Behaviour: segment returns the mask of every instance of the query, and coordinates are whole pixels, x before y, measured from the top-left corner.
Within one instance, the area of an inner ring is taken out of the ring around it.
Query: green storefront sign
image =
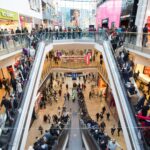
[[[15,12],[3,9],[0,9],[0,19],[7,20],[18,20],[18,14]]]

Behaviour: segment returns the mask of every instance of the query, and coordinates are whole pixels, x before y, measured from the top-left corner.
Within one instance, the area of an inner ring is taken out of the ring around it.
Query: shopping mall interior
[[[12,0],[9,5],[5,0],[1,0],[0,3],[0,150],[150,150],[150,10],[150,0],[134,0],[130,1],[124,0],[21,0]]]

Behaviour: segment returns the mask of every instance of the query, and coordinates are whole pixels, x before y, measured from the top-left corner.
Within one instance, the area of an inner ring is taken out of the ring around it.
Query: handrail
[[[0,35],[0,55],[8,54],[9,53],[23,48],[24,47],[30,47],[35,44],[33,43],[35,42],[39,42],[39,40],[43,40],[47,43],[51,40],[73,39],[82,39],[82,38],[87,40],[90,39],[99,40],[106,35],[104,30],[96,31],[84,31],[80,30],[78,31],[61,31],[55,32],[51,31],[47,32],[45,31],[35,31],[30,33],[26,33],[8,34],[4,34]],[[142,44],[142,35],[146,36],[145,37],[150,35],[150,33],[146,33],[128,32],[118,32],[118,33],[120,40],[121,41],[123,42],[125,46],[132,49],[136,49],[136,51],[140,51],[148,54],[150,53],[149,51],[150,47],[145,47],[136,45],[136,42],[137,36],[141,36],[141,41],[140,41]],[[34,41],[32,44],[32,40]],[[118,43],[118,40],[117,41]]]
[[[82,140],[86,149],[91,150],[100,150],[100,149],[98,145],[92,136],[89,131],[85,126],[86,125],[81,124],[81,120],[80,122],[80,128]]]
[[[69,139],[70,130],[71,124],[71,120],[69,120],[63,130],[60,136],[59,137],[58,141],[54,147],[53,146],[53,150],[65,150],[67,146]]]
[[[138,134],[136,126],[138,126],[137,125],[133,116],[133,114],[130,108],[129,102],[128,101],[128,97],[125,92],[127,90],[125,90],[123,85],[121,81],[122,81],[116,64],[111,48],[109,41],[105,42],[104,43],[104,49],[108,51],[104,51],[105,55],[107,61],[110,66],[109,66],[112,78],[111,83],[112,81],[114,86],[112,90],[114,91],[115,89],[115,92],[113,92],[116,96],[117,99],[115,99],[117,107],[119,112],[119,116],[123,129],[125,136],[129,137],[128,138],[128,149],[133,150],[131,149],[142,150],[142,149],[144,150],[143,146],[140,144],[141,142],[139,138],[138,139]]]
[[[131,144],[130,146],[134,149],[138,150],[139,148],[143,149],[142,143],[140,146],[140,142],[138,136],[139,132],[136,131],[138,131],[137,128],[130,127],[129,125],[132,125],[137,126],[136,122],[135,124],[135,119],[132,114],[130,109],[130,105],[128,103],[128,98],[122,85],[122,83],[119,83],[119,78],[121,82],[121,79],[116,64],[115,59],[112,52],[111,45],[108,40],[107,42],[106,40],[106,36],[105,36],[102,34],[98,35],[97,33],[97,35],[95,38],[96,42],[101,43],[103,42],[103,46],[106,51],[103,53],[106,58],[108,62],[113,61],[113,64],[110,64],[113,66],[109,66],[113,78],[112,79],[114,83],[113,84],[116,91],[115,91],[118,98],[118,106],[121,106],[122,112],[122,117],[124,120],[124,127],[128,134],[129,135],[125,134],[125,136],[128,136],[130,140]],[[27,109],[30,103],[31,103],[32,97],[33,96],[31,92],[33,89],[35,85],[35,82],[33,85],[33,81],[34,83],[36,78],[33,78],[38,74],[37,72],[40,66],[41,62],[37,60],[42,59],[44,52],[43,50],[38,50],[38,54],[36,56],[36,60],[32,69],[37,69],[37,71],[33,73],[29,79],[29,81],[31,81],[32,82],[27,84],[32,86],[27,86],[24,96],[23,102],[21,106],[22,109],[17,120],[16,124],[18,124],[16,134],[14,130],[13,134],[13,138],[14,136],[15,138],[11,140],[11,144],[9,145],[9,149],[18,149],[21,145],[21,139],[18,139],[22,137],[23,137],[24,131],[23,127],[25,126],[25,120],[28,119],[23,116],[26,114],[28,115],[28,109]],[[50,39],[51,40],[52,37],[50,36],[47,38],[47,35],[45,35],[41,38],[45,40],[47,39],[47,40],[48,43]],[[119,87],[123,89],[123,91],[120,89],[117,93],[117,88],[116,83],[118,83]],[[92,39],[94,36],[94,35],[90,35]],[[27,90],[28,92],[30,87],[30,93],[27,93]],[[44,45],[40,47],[42,47],[42,49],[44,49]],[[115,66],[115,70],[113,70],[114,68]],[[108,52],[108,53],[106,52],[107,50]],[[36,64],[37,68],[35,66]],[[122,98],[122,102],[121,100]]]
[[[119,80],[122,90],[120,90],[123,91],[118,93],[119,94],[121,95],[121,93],[124,95],[121,99],[120,104],[121,106],[122,104],[122,111],[123,109],[125,110],[124,114],[127,122],[128,127],[127,130],[130,130],[130,137],[134,139],[133,143],[135,147],[136,146],[137,146],[139,142],[139,145],[140,149],[148,148],[149,147],[146,142],[145,139],[145,138],[141,130],[141,128],[137,119],[135,116],[136,113],[134,107],[133,109],[133,105],[130,103],[129,96],[126,89],[125,90],[125,86],[123,82],[120,82],[122,79],[123,78],[121,72],[120,74],[119,66],[117,67],[118,62],[117,62],[116,58],[115,58],[113,53],[114,53],[113,49],[109,40],[107,40],[107,44],[105,44],[106,48],[104,49],[110,52],[103,51],[107,54],[105,56],[109,55],[107,60],[109,63],[110,58],[113,59],[114,62],[113,69],[109,69],[112,70],[114,76],[114,78],[117,71],[118,76],[118,77],[116,80],[115,78],[115,83],[117,83],[117,81],[118,78]],[[112,63],[111,61],[111,67],[109,68],[112,68]],[[114,69],[116,70],[114,73],[113,70]],[[136,141],[137,143],[135,146]],[[105,41],[104,43],[106,43]],[[125,108],[126,107],[128,108]]]
[[[25,130],[26,123],[29,122],[28,119],[28,115],[32,116],[31,112],[29,115],[29,110],[32,105],[34,105],[33,97],[34,93],[35,92],[32,92],[37,85],[37,79],[39,78],[38,75],[39,75],[38,73],[41,66],[41,64],[43,57],[44,52],[43,50],[45,45],[42,41],[42,43],[40,43],[37,53],[33,66],[31,72],[24,94],[20,108],[20,111],[17,118],[11,138],[10,144],[9,145],[8,150],[13,150],[20,149],[23,137]]]

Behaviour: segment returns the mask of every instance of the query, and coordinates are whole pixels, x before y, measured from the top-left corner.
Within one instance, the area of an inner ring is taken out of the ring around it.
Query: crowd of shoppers
[[[69,118],[68,114],[67,114],[64,112],[66,111],[62,112],[61,116],[56,116],[58,115],[53,116],[53,122],[50,126],[50,128],[43,133],[43,127],[41,126],[39,126],[39,130],[41,133],[42,137],[40,138],[37,137],[36,139],[37,139],[33,146],[33,149],[36,150],[50,150],[54,148],[54,146],[56,146],[59,142],[59,138],[61,134],[62,136],[64,128],[68,127],[65,125],[68,124],[69,124]]]
[[[80,108],[81,119],[80,124],[81,122],[81,128],[85,127],[92,136],[98,145],[99,145],[100,149],[105,150],[107,149],[112,150],[116,150],[117,148],[117,147],[121,149],[122,149],[120,145],[117,143],[115,139],[111,139],[105,131],[106,125],[104,121],[101,122],[100,125],[89,116],[84,99],[84,95],[81,88],[78,86],[77,90],[78,92],[78,100]],[[112,135],[113,135],[116,129],[115,126],[111,128],[111,131]],[[106,109],[104,106],[102,109],[102,113],[105,113]],[[100,116],[98,112],[96,115],[97,119],[98,120]],[[110,114],[108,113],[107,119],[109,120],[109,118]]]
[[[137,119],[135,118],[137,121],[138,126],[139,124],[139,129],[141,129],[142,136],[143,135],[145,135],[141,138],[146,141],[149,146],[150,144],[150,143],[148,139],[150,138],[150,132],[149,128],[150,126],[149,122],[150,118],[148,111],[150,110],[150,100],[149,91],[145,92],[141,91],[140,95],[142,95],[139,98],[139,90],[135,85],[139,75],[139,72],[134,72],[134,64],[132,60],[131,60],[129,56],[129,52],[126,49],[122,48],[116,48],[120,46],[113,46],[115,56],[115,58],[118,64],[117,63],[122,79],[123,79],[123,83],[127,92],[128,98],[130,103],[134,109],[133,112],[136,117],[137,115]],[[135,100],[133,103],[132,96],[133,98],[136,94],[137,99],[136,103]],[[117,40],[117,44],[119,44],[119,42],[121,41]],[[146,30],[145,28],[144,30]],[[144,36],[146,36],[145,34]],[[113,45],[113,43],[111,44]],[[147,86],[149,86],[148,84]]]
[[[1,120],[1,123],[5,125],[3,126],[5,127],[1,128],[0,146],[3,147],[3,146],[6,147],[8,146],[9,139],[13,130],[14,125],[18,115],[19,109],[20,108],[23,96],[24,90],[26,86],[30,72],[34,59],[36,51],[35,49],[23,48],[22,54],[14,65],[14,69],[10,68],[9,69],[10,78],[5,78],[4,76],[1,80],[0,78],[0,89],[4,90],[5,92],[2,98],[0,106],[0,109],[1,111],[3,106],[5,111],[4,114],[6,114],[6,120]]]

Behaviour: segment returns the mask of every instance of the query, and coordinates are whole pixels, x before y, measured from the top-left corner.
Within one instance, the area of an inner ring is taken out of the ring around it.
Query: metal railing
[[[2,36],[0,36],[0,56],[6,54],[13,52],[17,50],[20,50],[25,47],[29,47],[31,40],[29,37],[29,35],[25,34],[7,34]]]
[[[29,115],[32,116],[32,111],[30,111],[32,105],[34,105],[33,98],[33,96],[34,92],[32,92],[33,90],[37,85],[35,84],[39,83],[35,81],[38,80],[39,80],[38,73],[41,66],[41,62],[40,61],[39,63],[39,58],[42,62],[43,56],[44,51],[42,51],[44,47],[43,43],[41,43],[37,52],[35,60],[33,64],[27,84],[25,87],[21,101],[21,102],[18,113],[17,114],[16,118],[15,118],[13,127],[10,130],[10,136],[8,140],[7,138],[7,142],[5,145],[7,149],[20,149],[21,145],[20,145],[24,135],[26,132],[25,127],[28,125],[26,124],[29,120],[28,119]]]
[[[150,54],[150,33],[146,33],[148,34],[144,33],[130,32],[121,32],[123,33],[119,33],[120,42],[121,41],[122,41],[124,46],[127,48],[134,50],[132,51],[142,52],[148,54]]]
[[[37,34],[36,32],[37,38],[38,36],[40,40],[44,40],[47,44],[48,43],[53,40],[57,40],[65,38],[71,39],[78,38],[83,38],[87,37],[95,40],[96,42],[101,44],[108,39],[105,33],[103,32],[99,33],[95,32],[77,32],[74,34],[73,32],[69,32],[62,34],[61,32],[57,34],[56,32],[54,33],[47,32],[49,33],[44,32],[46,33]],[[126,105],[128,105],[129,112],[132,112],[132,120],[134,123],[136,119],[134,116],[134,111],[132,110],[132,106],[129,105],[127,101],[128,101],[128,97],[125,89],[123,86],[123,84],[121,84],[122,90],[123,90],[123,94],[126,99]],[[19,129],[21,132],[17,135],[21,137],[23,136],[24,129],[22,127],[18,128],[18,126],[20,123],[20,119],[21,115],[23,115],[22,111],[20,115],[20,117],[17,118],[17,123],[16,121],[14,129]],[[14,131],[11,141],[11,144],[9,145],[9,149],[12,149],[13,145],[15,148],[15,144],[19,142],[20,144],[21,140],[20,138],[19,141],[15,141],[17,140],[15,139],[18,132]],[[26,95],[28,91],[29,86],[29,82],[28,84],[25,90],[27,90],[26,91],[23,98],[22,105],[21,105],[23,110],[24,108],[23,104],[25,104]],[[137,125],[138,123],[137,121],[137,124],[134,124],[135,126],[133,130],[135,130],[134,133],[138,140],[139,133],[137,129],[137,128],[141,128]],[[21,42],[21,44],[24,40],[26,45],[27,43],[27,46],[30,46],[30,41],[29,44],[27,40],[26,42],[26,38],[26,36],[20,35],[21,36],[20,38],[22,39]],[[6,48],[4,42],[3,44],[2,42],[0,44],[3,46],[4,50],[9,50],[8,49],[7,45]],[[112,49],[110,44],[106,45],[110,48],[112,55],[113,53],[113,49]],[[144,143],[144,137],[142,138],[143,142],[143,143],[140,142],[142,141],[135,141],[142,144],[146,145],[146,143]],[[2,36],[6,38],[1,39],[4,40],[6,43],[7,39],[6,40],[7,35],[5,36],[4,36]],[[14,47],[15,50],[19,48],[17,46],[16,48],[14,43]],[[128,134],[132,137],[130,134],[132,133],[129,131],[128,130]],[[134,142],[134,141],[131,137],[131,143]],[[7,44],[8,46],[10,41],[8,39],[8,41]],[[24,46],[25,45],[20,44],[23,48]],[[117,64],[117,61],[113,62],[116,64]],[[42,57],[43,53],[42,53],[40,57]],[[103,69],[99,67],[101,71]],[[25,121],[23,125],[24,127],[25,125]],[[125,125],[127,125],[126,128],[128,128],[128,124]],[[31,97],[30,101],[30,103],[32,99]],[[124,119],[126,120],[127,118],[125,117]],[[14,36],[16,35],[14,35],[10,37],[12,37]],[[115,60],[115,56],[113,59]],[[27,119],[26,117],[24,121]],[[141,148],[142,150],[142,146],[141,144]],[[19,43],[19,41],[16,42]],[[107,55],[106,52],[105,55]],[[35,64],[37,62],[36,60]],[[15,36],[19,36],[19,35],[18,35]],[[48,71],[47,74],[49,73]],[[141,135],[142,137],[142,132]],[[12,40],[14,40],[13,38]],[[105,72],[104,70],[103,72]],[[105,74],[104,76],[106,76]],[[120,74],[119,76],[121,76]],[[113,58],[113,55],[112,56]],[[119,70],[118,71],[119,73]],[[133,144],[134,146],[134,143]]]
[[[81,30],[77,31],[69,31],[55,32],[37,31],[30,34],[29,33],[17,34],[8,34],[0,35],[0,56],[17,50],[21,49],[25,47],[31,47],[31,45],[34,46],[34,44],[40,42],[38,41],[43,40],[47,43],[50,41],[67,40],[74,39],[72,40],[78,39],[78,40],[82,39],[87,40],[98,41],[102,40],[102,42],[105,37],[106,39],[108,34],[109,36],[109,32],[106,36],[105,32],[106,34],[105,30],[95,31],[84,31]],[[146,34],[133,32],[122,32],[117,34],[118,35],[118,39],[115,38],[117,37],[113,37],[112,41],[112,45],[113,44],[119,45],[121,43],[123,43],[125,47],[129,48],[135,51],[150,54],[150,33]]]
[[[113,77],[116,73],[117,80],[112,81],[116,84],[113,85],[117,85],[117,81],[118,79],[118,86],[120,83],[121,90],[119,94],[118,92],[118,97],[120,108],[122,112],[124,120],[126,125],[125,125],[127,129],[128,134],[133,147],[131,148],[135,148],[136,146],[141,150],[148,147],[147,143],[145,142],[145,138],[139,125],[139,123],[136,118],[135,115],[135,110],[134,110],[132,105],[129,102],[130,100],[126,89],[124,83],[122,79],[123,79],[122,74],[120,72],[117,60],[116,59],[114,54],[114,50],[112,46],[111,47],[111,43],[108,39],[108,38],[104,40],[107,42],[103,42],[106,44],[102,44],[106,47],[103,49],[107,49],[107,53],[106,51],[104,52],[107,57],[107,59],[108,63],[111,57],[112,61],[110,66],[109,66],[111,73],[112,71]],[[121,99],[121,95],[122,93],[124,97],[124,104],[126,105],[123,105],[123,99]],[[136,141],[138,144],[135,145]],[[115,70],[115,74],[113,72]],[[124,108],[127,107],[127,109]]]

